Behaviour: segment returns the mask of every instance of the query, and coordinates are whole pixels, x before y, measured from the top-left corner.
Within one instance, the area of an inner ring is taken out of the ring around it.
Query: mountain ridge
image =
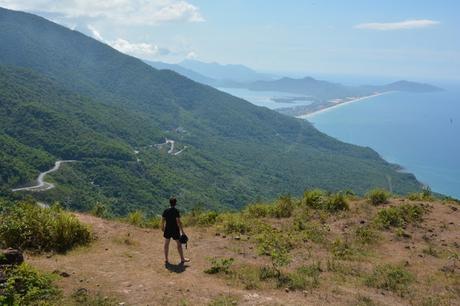
[[[388,186],[388,177],[392,178],[394,192],[405,193],[418,190],[422,187],[413,175],[398,173],[395,168],[370,149],[342,143],[318,131],[307,121],[290,118],[188,79],[172,71],[154,69],[140,60],[123,54],[104,44],[84,35],[30,14],[0,9],[0,40],[5,43],[0,45],[0,75],[4,80],[0,85],[0,97],[2,104],[1,122],[6,133],[1,140],[18,142],[17,149],[25,152],[14,164],[7,162],[15,158],[10,153],[2,156],[2,187],[14,188],[16,184],[34,179],[40,170],[47,170],[57,159],[79,159],[84,162],[69,165],[53,175],[58,188],[33,196],[46,201],[60,200],[70,207],[88,211],[96,201],[106,202],[116,214],[125,214],[135,208],[157,213],[160,202],[174,194],[190,208],[199,202],[208,207],[237,208],[258,198],[272,198],[286,192],[296,193],[308,187],[319,187],[333,191],[352,188],[362,193],[374,186]],[[162,142],[165,137],[176,141],[176,145],[188,148],[182,155],[172,156],[153,146]],[[30,124],[35,124],[38,129],[29,129]],[[32,156],[41,156],[35,162]]]

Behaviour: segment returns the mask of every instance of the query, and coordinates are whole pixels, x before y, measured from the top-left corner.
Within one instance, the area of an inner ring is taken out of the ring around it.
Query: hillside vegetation
[[[125,215],[137,209],[149,214],[158,213],[161,201],[173,195],[190,206],[200,203],[209,208],[237,208],[256,199],[271,199],[284,192],[296,194],[305,188],[319,187],[331,191],[352,188],[361,194],[373,187],[391,188],[397,193],[418,192],[422,186],[413,175],[398,172],[396,167],[383,160],[373,150],[343,143],[319,132],[306,121],[290,118],[197,83],[170,71],[158,71],[139,60],[125,55],[91,38],[33,15],[0,8],[0,127],[0,170],[0,183],[3,191],[33,183],[40,171],[49,170],[57,159],[75,159],[79,162],[66,165],[48,178],[55,181],[57,187],[44,193],[31,193],[36,198],[47,203],[58,199],[65,207],[90,211],[96,202],[102,202],[114,215]],[[178,150],[187,147],[179,156],[153,146],[164,142],[164,138],[175,140]]]
[[[272,203],[256,203],[248,205],[243,211],[234,213],[219,213],[197,209],[183,216],[187,234],[191,239],[186,253],[193,261],[185,266],[171,266],[167,269],[163,266],[162,236],[157,223],[130,225],[125,222],[134,220],[104,220],[93,216],[78,214],[79,219],[93,228],[96,239],[87,247],[75,249],[64,254],[26,256],[26,261],[46,274],[54,271],[56,280],[52,283],[62,291],[54,296],[61,303],[73,304],[78,299],[94,301],[92,305],[116,305],[121,302],[131,305],[313,305],[324,303],[335,305],[457,305],[460,300],[459,245],[460,226],[459,222],[459,201],[434,199],[430,194],[418,194],[419,199],[415,200],[389,195],[383,201],[373,201],[377,193],[369,192],[368,198],[358,198],[349,194],[328,194],[319,190],[310,190],[300,198],[282,197]],[[172,263],[179,259],[175,250],[171,248]]]

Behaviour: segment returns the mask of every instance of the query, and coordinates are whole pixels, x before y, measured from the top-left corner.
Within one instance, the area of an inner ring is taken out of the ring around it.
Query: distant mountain
[[[138,59],[125,55],[98,41],[34,15],[0,8],[0,193],[31,183],[41,171],[51,168],[57,159],[74,159],[78,161],[51,175],[58,187],[47,192],[30,194],[41,201],[61,201],[64,205],[75,209],[88,210],[99,201],[108,205],[115,214],[124,214],[136,208],[153,213],[160,211],[169,196],[176,195],[183,206],[190,208],[197,204],[210,208],[235,208],[258,199],[274,198],[282,193],[297,193],[305,188],[318,187],[333,191],[350,188],[361,194],[373,187],[387,187],[391,180],[393,192],[402,193],[420,190],[421,185],[413,175],[400,172],[371,149],[343,143],[316,130],[309,122],[285,116],[192,81],[172,71],[155,69]],[[163,145],[166,138],[174,142],[175,148]],[[180,155],[174,155],[184,149]]]
[[[233,64],[224,65],[217,63],[207,63],[195,60],[185,60],[179,63],[180,67],[181,66],[199,73],[207,77],[220,81],[230,81],[244,83],[249,82],[253,82],[259,80],[269,80],[273,79],[273,76],[267,74],[259,73],[252,69],[242,65],[231,65]]]
[[[344,98],[346,97],[368,95],[377,92],[395,91],[418,92],[429,92],[442,90],[441,88],[428,84],[405,81],[398,81],[390,84],[379,86],[370,85],[356,86],[347,86],[340,84],[321,80],[317,80],[311,77],[307,77],[300,79],[289,78],[285,77],[280,79],[268,81],[259,81],[237,85],[240,87],[256,91],[278,91],[290,93],[301,94],[313,97],[321,101],[326,101],[330,99]]]
[[[444,89],[429,84],[413,82],[402,80],[382,86],[381,85],[381,90],[396,91],[417,92],[423,93],[424,92],[429,92],[440,91]]]
[[[160,70],[165,70],[165,69],[173,71],[182,75],[196,82],[202,83],[203,84],[212,85],[217,83],[217,81],[216,80],[209,77],[203,75],[190,69],[188,69],[177,64],[172,64],[156,61],[152,61],[144,60],[144,62],[153,67]]]

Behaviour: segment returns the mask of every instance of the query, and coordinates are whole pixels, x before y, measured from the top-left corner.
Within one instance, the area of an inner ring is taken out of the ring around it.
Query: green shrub
[[[366,245],[374,243],[381,237],[373,227],[368,225],[357,227],[354,233],[355,237],[355,239],[358,243]]]
[[[397,227],[401,227],[409,223],[416,223],[421,221],[424,213],[425,213],[425,209],[418,205],[405,204],[399,206],[391,207],[380,210],[374,220],[376,224],[384,228]]]
[[[414,201],[433,201],[434,199],[430,187],[426,187],[422,189],[422,192],[416,193],[411,193],[408,195],[407,196],[408,199]]]
[[[238,298],[236,297],[226,295],[222,295],[213,299],[208,305],[209,306],[232,306],[237,305]]]
[[[160,216],[153,216],[145,220],[144,226],[147,228],[155,229],[159,229],[161,224],[162,217]]]
[[[227,213],[223,214],[220,214],[216,219],[219,224],[219,226],[225,234],[230,234],[234,233],[241,234],[249,233],[251,230],[252,221],[246,218],[240,214],[234,213]]]
[[[97,217],[102,218],[107,218],[109,215],[108,211],[107,206],[100,202],[97,202],[93,207],[91,211],[91,214]]]
[[[407,292],[409,286],[414,280],[413,275],[409,272],[402,266],[397,265],[385,264],[376,267],[372,273],[365,279],[365,284],[370,287],[392,291],[398,293],[402,295]]]
[[[370,191],[366,194],[366,196],[369,202],[374,205],[378,205],[387,203],[389,198],[390,198],[391,194],[385,190],[383,189],[381,189],[377,188],[379,189],[374,189]]]
[[[266,229],[261,232],[256,238],[258,243],[258,248],[259,254],[264,255],[270,256],[271,261],[273,269],[277,272],[278,275],[281,275],[280,268],[286,265],[290,262],[289,251],[291,250],[292,246],[290,242],[290,239],[281,233],[273,229]]]
[[[316,263],[311,265],[298,268],[295,272],[288,274],[288,287],[293,290],[303,290],[317,288],[319,287],[319,278],[321,270],[319,263]]]
[[[310,207],[316,209],[320,209],[322,205],[323,199],[326,195],[325,192],[319,189],[312,189],[314,190],[305,191],[302,199],[301,203],[303,206]]]
[[[295,217],[293,224],[293,229],[303,241],[311,241],[317,243],[323,243],[327,234],[328,230],[327,225],[323,225],[316,221],[306,221],[302,219]]]
[[[266,204],[257,203],[255,204],[251,204],[246,207],[244,211],[245,213],[251,217],[257,218],[262,217],[266,217],[271,215],[272,205]]]
[[[0,305],[32,305],[45,304],[59,297],[60,293],[57,287],[53,285],[53,276],[48,274],[41,273],[26,263],[20,265],[6,270],[6,276],[7,280],[4,286],[1,290],[0,301]]]
[[[283,196],[278,199],[275,204],[272,208],[270,212],[270,216],[277,218],[286,218],[291,217],[293,211],[295,207],[295,205],[290,196]]]
[[[131,212],[126,216],[126,222],[132,225],[140,227],[144,227],[145,225],[146,220],[145,216],[143,212],[139,210],[135,210],[137,211]]]
[[[219,215],[217,212],[213,211],[204,211],[199,209],[195,209],[190,213],[186,214],[182,217],[182,221],[185,227],[186,226],[193,226],[197,225],[202,226],[211,226],[215,224]]]
[[[208,274],[215,274],[220,273],[229,274],[230,272],[230,268],[234,261],[234,259],[232,258],[212,258],[211,260],[210,258],[211,265],[212,266],[204,271],[204,272]]]
[[[85,245],[91,241],[92,236],[87,226],[83,224],[72,214],[62,211],[59,207],[55,206],[51,208],[43,208],[33,204],[25,203],[19,203],[0,216],[0,243],[5,247],[9,247],[34,250],[37,251],[51,251],[64,252],[78,245]]]
[[[71,296],[76,305],[83,306],[113,306],[122,304],[118,302],[113,298],[110,298],[106,296],[102,296],[100,293],[94,294],[90,294],[90,292],[84,288],[80,288],[75,291]]]
[[[351,257],[354,253],[353,249],[348,241],[344,241],[340,239],[336,239],[332,244],[331,251],[333,255],[337,258],[343,259],[347,259]]]
[[[325,202],[324,207],[324,209],[330,212],[334,212],[348,210],[349,206],[345,196],[341,193],[335,193],[337,194],[330,195]]]

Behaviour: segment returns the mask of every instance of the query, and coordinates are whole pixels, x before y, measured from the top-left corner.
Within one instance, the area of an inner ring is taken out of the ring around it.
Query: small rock
[[[456,268],[456,264],[455,261],[452,260],[450,261],[440,269],[443,272],[450,273],[454,273],[457,267]]]
[[[105,247],[105,251],[108,251],[110,249],[106,248]]]
[[[289,288],[285,288],[285,292],[288,293],[290,292],[290,289]]]
[[[239,236],[235,236],[234,239],[236,240],[240,240],[242,238]]]
[[[301,291],[303,292],[303,294],[307,295],[309,292],[306,290]]]
[[[117,305],[122,306],[123,306],[127,303],[124,302],[121,302]]]
[[[11,248],[7,248],[9,249],[3,250],[1,252],[3,256],[0,256],[0,264],[13,265],[17,265],[21,264],[24,260],[23,254],[20,250]]]
[[[410,246],[408,245],[404,247],[407,249],[410,249]]]
[[[454,206],[450,206],[451,210],[453,211],[457,211],[458,209],[458,208]]]
[[[449,222],[450,225],[454,225],[454,222]]]
[[[60,276],[65,278],[70,277],[70,274],[64,271],[58,274],[60,275]]]
[[[404,263],[404,267],[405,265],[406,267],[410,265],[409,261],[406,260]]]
[[[220,236],[220,234],[221,233],[217,232],[216,231],[215,236]]]
[[[222,238],[226,238],[226,235],[223,235]]]
[[[360,223],[361,224],[365,224],[367,222],[365,220],[361,220]]]

